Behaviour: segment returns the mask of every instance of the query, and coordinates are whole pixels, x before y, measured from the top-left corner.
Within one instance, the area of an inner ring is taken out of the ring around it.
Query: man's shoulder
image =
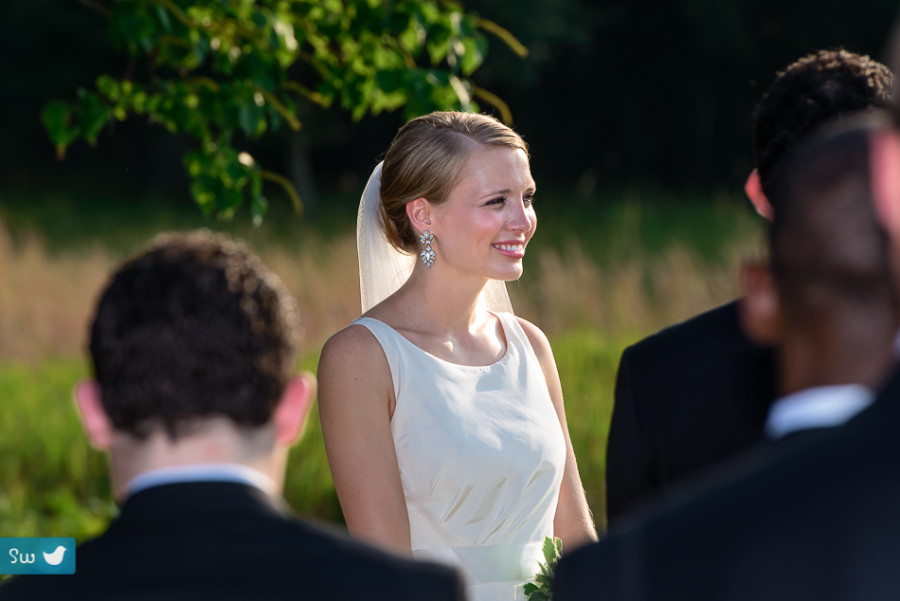
[[[150,553],[134,551],[145,542],[138,540],[124,546],[121,541],[102,535],[79,546],[77,550],[78,569],[75,575],[54,577],[30,576],[14,578],[0,586],[0,601],[41,601],[62,598],[76,600],[125,598],[137,596],[148,601],[191,598],[204,601],[225,597],[232,599],[327,599],[345,601],[367,598],[385,598],[413,601],[456,601],[462,598],[463,585],[459,576],[449,567],[414,560],[380,550],[351,538],[337,528],[289,517],[244,525],[237,529],[224,527],[223,537],[204,542],[197,540],[172,540],[165,546],[169,555],[156,557],[163,547],[147,541]],[[236,531],[253,530],[244,537],[235,536]],[[160,533],[146,533],[148,539]]]
[[[351,538],[344,529],[290,516],[287,506],[241,485],[185,485],[144,493],[131,504],[126,503],[121,514],[102,535],[79,546],[76,552],[77,571],[74,576],[53,578],[25,577],[0,587],[0,599],[66,599],[126,598],[140,593],[143,599],[191,598],[196,599],[217,599],[227,593],[228,599],[258,599],[328,598],[337,601],[370,597],[373,591],[387,598],[444,601],[458,600],[462,587],[458,575],[450,568],[419,562],[383,551]],[[183,499],[187,507],[158,508],[160,498],[170,502]],[[199,492],[200,500],[189,498],[191,492]],[[218,502],[210,499],[212,493],[218,494]]]
[[[634,404],[648,403],[649,411],[657,412],[661,404],[683,405],[694,411],[733,411],[728,407],[749,406],[753,421],[764,418],[765,411],[775,394],[775,365],[773,349],[755,344],[742,330],[738,310],[739,301],[735,300],[664,329],[626,348],[622,354],[619,367],[616,400],[626,402],[629,396]]]
[[[737,461],[729,467],[676,487],[666,498],[658,498],[638,512],[630,514],[618,522],[607,537],[564,556],[556,569],[555,598],[564,601],[584,598],[589,590],[603,590],[605,599],[663,598],[670,599],[714,597],[706,587],[721,576],[722,566],[727,565],[735,548],[749,527],[741,517],[748,511],[761,511],[765,509],[754,508],[760,488],[764,486],[767,473],[762,466],[772,463],[765,450]],[[691,583],[694,595],[685,598],[684,583]],[[697,576],[710,566],[715,566],[703,579]]]
[[[688,348],[695,350],[720,342],[738,340],[750,343],[740,325],[738,310],[738,299],[697,315],[679,323],[669,326],[627,347],[626,352],[632,355],[642,355],[648,353],[670,352],[674,350],[683,351]]]

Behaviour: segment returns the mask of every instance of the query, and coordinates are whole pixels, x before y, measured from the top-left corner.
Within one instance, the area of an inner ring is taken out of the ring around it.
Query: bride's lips
[[[526,244],[524,242],[516,241],[506,241],[492,244],[492,247],[502,254],[511,258],[520,259],[524,257]]]

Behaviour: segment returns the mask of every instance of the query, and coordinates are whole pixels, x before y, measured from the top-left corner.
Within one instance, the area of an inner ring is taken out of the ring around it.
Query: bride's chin
[[[522,277],[524,270],[520,268],[517,270],[507,271],[504,273],[498,273],[491,279],[494,279],[506,282],[510,282],[519,280]]]

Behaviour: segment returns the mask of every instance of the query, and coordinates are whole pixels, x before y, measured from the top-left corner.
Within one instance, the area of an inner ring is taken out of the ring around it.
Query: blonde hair
[[[497,146],[519,149],[528,154],[527,144],[515,131],[489,115],[463,112],[436,112],[413,119],[400,128],[384,159],[380,188],[382,224],[388,241],[398,250],[412,252],[416,249],[417,236],[406,213],[406,204],[422,196],[434,204],[444,203],[457,182],[460,170],[470,154],[480,147]]]

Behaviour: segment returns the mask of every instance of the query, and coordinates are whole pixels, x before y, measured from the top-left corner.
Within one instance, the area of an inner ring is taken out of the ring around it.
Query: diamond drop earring
[[[420,258],[423,264],[428,268],[432,266],[437,256],[431,246],[434,241],[434,235],[429,230],[425,230],[419,237],[420,242],[424,245],[424,249],[420,254]]]

